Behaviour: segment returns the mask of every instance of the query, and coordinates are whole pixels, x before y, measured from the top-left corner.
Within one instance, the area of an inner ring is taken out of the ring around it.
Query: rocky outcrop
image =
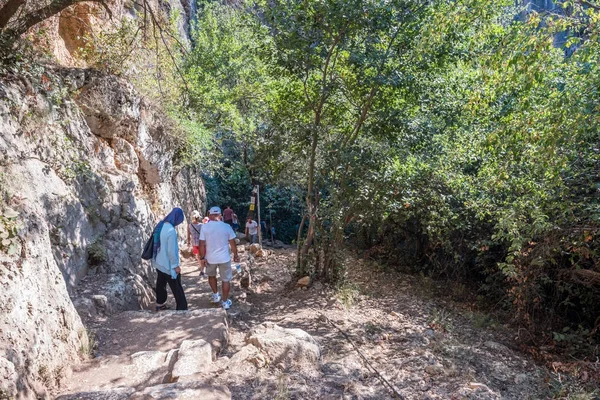
[[[69,295],[74,297],[78,309],[87,316],[95,313],[110,314],[121,310],[138,308],[152,300],[153,269],[140,259],[141,249],[157,219],[175,205],[182,206],[188,215],[194,209],[204,210],[204,188],[197,168],[177,168],[173,162],[179,143],[159,113],[141,99],[130,84],[118,78],[78,69],[58,70],[46,69],[28,77],[11,77],[0,81],[0,212],[9,208],[18,211],[17,221],[21,226],[12,255],[0,250],[0,396],[18,393],[25,398],[44,397],[44,388],[55,385],[68,375],[68,366],[89,349],[86,331]]]

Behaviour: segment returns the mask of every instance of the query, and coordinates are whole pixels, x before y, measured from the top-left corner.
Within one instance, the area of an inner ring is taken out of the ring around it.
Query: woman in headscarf
[[[167,293],[166,286],[169,285],[176,301],[176,310],[187,310],[187,302],[181,282],[181,271],[179,257],[178,237],[175,227],[184,221],[184,214],[181,208],[174,208],[155,228],[153,234],[153,252],[152,265],[157,271],[156,296],[156,311],[163,310],[168,308],[166,304],[167,298]]]

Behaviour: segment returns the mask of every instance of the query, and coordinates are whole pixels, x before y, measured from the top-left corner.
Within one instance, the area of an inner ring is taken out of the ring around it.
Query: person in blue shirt
[[[152,265],[157,271],[156,296],[156,311],[167,309],[167,293],[166,286],[168,284],[176,301],[176,310],[187,310],[188,306],[181,282],[181,272],[179,256],[178,236],[175,227],[184,221],[184,214],[181,208],[174,208],[155,228],[153,232],[153,252]]]

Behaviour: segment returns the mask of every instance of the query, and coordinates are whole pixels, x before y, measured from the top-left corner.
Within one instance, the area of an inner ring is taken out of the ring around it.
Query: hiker
[[[184,221],[184,214],[182,208],[174,208],[155,228],[153,232],[153,250],[152,265],[157,271],[156,294],[156,311],[167,309],[167,293],[166,286],[168,284],[176,301],[176,310],[187,310],[188,306],[181,282],[181,272],[179,256],[178,236],[175,227]]]
[[[276,236],[276,230],[274,226],[272,225],[271,224],[270,230],[271,234],[271,238],[274,243]]]
[[[238,216],[234,213],[232,216],[232,220],[233,224],[232,227],[235,233],[236,232],[239,230],[239,223]]]
[[[233,218],[234,212],[231,208],[230,205],[227,205],[225,209],[223,211],[223,216],[222,214],[223,220],[223,221],[229,225],[233,228]]]
[[[253,243],[257,243],[258,241],[258,225],[256,221],[253,221],[251,216],[248,216],[246,225],[245,234],[251,244]]]
[[[221,303],[225,311],[231,307],[231,300],[228,298],[230,289],[230,282],[232,278],[232,269],[231,265],[230,248],[233,253],[235,262],[239,262],[239,258],[235,241],[236,236],[231,226],[220,221],[221,211],[220,207],[211,207],[209,214],[210,222],[203,226],[200,235],[200,255],[201,261],[206,267],[208,277],[208,281],[213,293],[212,303]],[[217,273],[217,268],[222,282],[222,297],[218,292]]]
[[[197,211],[193,211],[192,216],[192,223],[188,224],[187,235],[187,245],[192,247],[192,251],[196,258],[198,262],[200,269],[200,276],[203,277],[205,276],[204,269],[201,262],[200,258],[199,247],[199,242],[200,232],[202,228],[201,218],[201,214]]]

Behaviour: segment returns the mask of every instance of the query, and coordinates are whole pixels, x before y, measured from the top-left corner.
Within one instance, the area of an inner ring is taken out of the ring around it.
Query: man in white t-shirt
[[[234,253],[234,262],[239,262],[239,258],[235,241],[236,236],[231,226],[219,220],[221,216],[221,211],[219,207],[212,207],[209,212],[209,222],[203,225],[200,234],[200,253],[201,263],[207,266],[206,270],[209,284],[213,292],[213,302],[218,303],[222,301],[223,308],[227,310],[231,307],[231,301],[228,297],[230,289],[230,283],[232,276],[230,249]],[[217,272],[217,268],[222,282],[222,299],[218,292]]]
[[[251,217],[248,217],[247,220],[245,234],[249,239],[251,244],[253,243],[257,243],[258,241],[258,225],[256,221],[253,221]]]

